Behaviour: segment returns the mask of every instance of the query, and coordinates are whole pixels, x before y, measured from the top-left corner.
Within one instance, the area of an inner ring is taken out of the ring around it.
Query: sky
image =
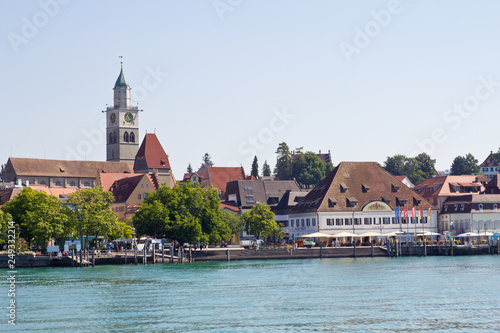
[[[175,178],[181,178],[189,163],[197,170],[204,154],[209,153],[215,166],[243,166],[248,174],[255,155],[261,169],[265,159],[274,169],[278,144],[285,141],[292,150],[303,146],[304,151],[331,152],[334,164],[344,161],[375,161],[382,164],[388,156],[399,154],[413,156],[425,152],[435,159],[437,170],[449,169],[454,158],[471,153],[481,162],[500,146],[500,140],[493,124],[500,122],[500,2],[492,0],[391,1],[269,0],[117,1],[39,0],[39,1],[0,1],[0,23],[2,124],[0,135],[0,163],[6,163],[9,157],[91,160],[105,160],[105,107],[112,104],[114,84],[120,72],[120,60],[132,93],[132,104],[140,107],[140,142],[146,133],[155,132],[168,155]]]

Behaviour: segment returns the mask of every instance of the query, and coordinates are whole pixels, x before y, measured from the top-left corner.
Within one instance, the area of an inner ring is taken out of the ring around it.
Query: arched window
[[[125,132],[123,136],[123,141],[125,142],[129,142],[129,136],[128,132]]]
[[[89,187],[91,185],[87,182],[85,182],[84,185],[85,187]]]
[[[117,134],[115,131],[113,134],[113,143],[117,143]]]
[[[41,181],[40,184],[41,185],[46,185],[45,181]]]
[[[76,185],[74,181],[71,181],[70,184],[71,187],[75,187]]]
[[[130,142],[135,143],[135,135],[132,131],[130,134]]]
[[[61,186],[61,182],[59,181],[58,180],[55,184],[55,186],[60,187]]]
[[[109,133],[108,144],[112,144],[113,142],[113,138],[112,133]]]

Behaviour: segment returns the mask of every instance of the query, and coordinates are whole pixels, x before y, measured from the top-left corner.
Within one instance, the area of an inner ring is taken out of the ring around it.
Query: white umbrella
[[[426,231],[427,232],[421,233],[416,234],[419,236],[438,236],[442,234],[438,233]]]
[[[463,233],[459,235],[455,236],[456,237],[475,237],[480,236],[477,233],[469,232],[465,233]]]
[[[353,233],[347,232],[342,232],[332,235],[329,236],[333,238],[344,237],[361,237],[358,235]]]
[[[313,233],[300,236],[299,238],[310,238],[314,237],[319,238],[327,238],[331,236],[331,235],[323,233],[317,232],[315,233]]]
[[[385,235],[380,235],[382,234],[376,232],[370,231],[371,232],[366,232],[362,234],[358,235],[361,237],[374,237],[383,236]]]

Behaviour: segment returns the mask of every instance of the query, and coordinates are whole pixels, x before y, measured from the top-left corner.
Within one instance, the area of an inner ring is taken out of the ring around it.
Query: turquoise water
[[[0,331],[45,332],[328,332],[386,332],[390,331],[419,332],[429,331],[448,332],[500,332],[500,256],[467,256],[458,257],[334,259],[270,261],[256,261],[136,266],[104,266],[93,268],[67,268],[19,269],[16,284],[17,324],[13,327],[7,325],[7,310],[2,311]],[[3,279],[1,295],[3,309],[7,306],[7,281]]]

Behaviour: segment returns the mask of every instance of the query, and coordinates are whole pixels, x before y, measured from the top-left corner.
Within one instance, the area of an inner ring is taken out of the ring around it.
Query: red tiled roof
[[[136,164],[138,159],[145,159],[148,169],[171,169],[168,157],[158,139],[155,133],[151,133],[146,134],[142,143],[136,155]]]
[[[490,153],[490,154],[485,160],[482,164],[479,165],[479,167],[489,167],[498,166],[498,162],[494,156],[493,153]]]
[[[235,212],[239,212],[239,209],[236,203],[234,202],[221,202],[220,205],[220,209],[225,209],[230,210]]]
[[[67,188],[55,187],[51,187],[40,185],[31,185],[33,186],[29,186],[34,190],[39,191],[43,191],[49,195],[53,195],[59,198],[60,195],[66,195],[70,194],[79,190],[79,188]]]
[[[201,183],[202,187],[205,187],[211,185],[217,190],[226,192],[226,186],[227,182],[235,180],[244,180],[245,176],[243,167],[219,167],[207,166],[204,178]]]
[[[131,173],[132,174],[117,173],[100,173],[99,176],[99,185],[104,188],[102,189],[105,191],[109,191],[114,182],[121,179],[138,176],[143,174]]]
[[[131,164],[123,162],[86,161],[51,160],[44,159],[24,158],[18,158],[10,157],[8,163],[11,163],[13,169],[18,177],[31,176],[70,177],[78,177],[95,178],[97,173],[97,172],[116,173],[133,173],[133,167]]]
[[[122,202],[126,202],[132,193],[138,185],[143,178],[145,174],[141,174],[125,178],[115,181],[110,190],[115,198],[116,203]]]

